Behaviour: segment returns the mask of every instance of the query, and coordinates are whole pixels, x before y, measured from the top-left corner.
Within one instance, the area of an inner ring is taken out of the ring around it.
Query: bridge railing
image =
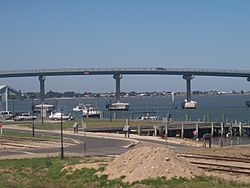
[[[191,74],[195,75],[224,76],[231,76],[246,77],[250,77],[250,70],[244,70],[226,69],[222,69],[200,68],[175,68],[153,67],[143,67],[145,68],[139,67],[107,67],[105,68],[69,68],[47,69],[41,69],[19,70],[4,70],[0,71],[0,77],[9,76],[13,75],[18,76],[33,75],[33,76],[37,75],[41,75],[49,73],[54,73],[55,76],[57,73],[70,75],[70,73],[74,74],[78,73],[80,74],[87,71],[98,74],[99,73],[104,73],[112,74],[112,72],[129,73],[129,72],[133,74],[139,73],[142,74],[149,74],[153,72],[153,73],[166,74],[170,73],[173,74]]]

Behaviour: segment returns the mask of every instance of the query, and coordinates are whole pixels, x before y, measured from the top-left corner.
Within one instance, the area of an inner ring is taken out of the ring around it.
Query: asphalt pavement
[[[65,140],[74,140],[74,144],[64,148],[64,155],[74,155],[83,156],[86,154],[86,156],[94,156],[115,155],[120,154],[125,152],[134,147],[129,146],[133,146],[141,142],[146,143],[166,145],[166,142],[163,140],[154,139],[152,136],[150,139],[146,139],[146,137],[137,137],[136,139],[132,138],[124,138],[123,135],[111,134],[95,134],[87,133],[86,140],[86,153],[84,151],[84,139],[83,132],[79,133],[80,134],[75,134],[71,131],[65,131],[63,136]],[[49,156],[56,155],[60,155],[61,150],[61,146],[60,142],[57,142],[57,145],[50,148],[29,149],[25,148],[19,149],[8,149],[0,150],[0,158],[15,157],[23,156],[28,155],[32,156],[39,155],[37,156],[51,155]],[[60,131],[52,131],[36,130],[35,135],[41,134],[49,136],[57,136],[60,140]],[[188,147],[187,145],[178,144],[174,143],[168,143],[167,146],[170,148],[177,150],[181,150]],[[4,129],[20,132],[28,133],[32,133],[29,128],[21,128],[23,129],[15,128],[7,128]]]

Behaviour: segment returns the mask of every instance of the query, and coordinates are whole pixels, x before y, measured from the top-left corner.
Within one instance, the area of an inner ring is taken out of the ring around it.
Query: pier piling
[[[181,128],[181,138],[184,138],[184,125],[182,123]]]
[[[221,124],[221,136],[225,135],[224,134],[224,122],[221,122],[220,126]]]
[[[242,136],[242,123],[240,122],[238,123],[239,127],[239,136]]]
[[[215,123],[211,122],[211,135],[213,138],[214,134],[214,124]]]

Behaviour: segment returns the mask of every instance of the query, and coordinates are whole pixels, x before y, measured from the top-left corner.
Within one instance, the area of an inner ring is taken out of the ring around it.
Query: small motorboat
[[[111,103],[106,105],[106,108],[110,111],[128,111],[129,109],[129,103],[125,103],[117,102],[115,103]]]
[[[53,112],[55,110],[55,106],[51,104],[43,103],[45,104],[39,104],[33,105],[32,110],[33,108],[34,112],[41,112],[42,110],[46,110],[46,112]]]
[[[102,112],[97,110],[98,109],[91,104],[81,104],[77,105],[74,109],[73,107],[73,111],[80,112],[82,112],[83,117],[90,118],[101,118],[101,116]]]
[[[182,104],[182,108],[185,109],[196,109],[197,105],[197,102],[196,101],[192,101],[192,100],[188,102],[186,99]]]
[[[84,110],[85,107],[84,106],[86,105],[82,104],[78,104],[77,106],[73,108],[73,111],[79,112]]]
[[[60,119],[65,120],[72,120],[75,118],[70,114],[66,115],[66,114],[60,112],[57,112],[53,114],[52,112],[51,115],[50,114],[49,118],[56,121],[58,120],[62,120]]]

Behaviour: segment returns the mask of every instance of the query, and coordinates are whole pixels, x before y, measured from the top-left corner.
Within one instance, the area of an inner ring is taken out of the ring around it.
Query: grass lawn
[[[181,187],[190,188],[227,188],[246,187],[250,187],[250,185],[237,183],[210,177],[197,177],[190,180],[183,178],[175,178],[168,180],[161,178],[144,180],[140,182],[135,182],[131,184],[125,183],[122,182],[122,178],[114,180],[109,180],[107,175],[98,176],[94,173],[98,171],[103,170],[103,166],[97,170],[95,169],[88,169],[86,168],[73,171],[64,169],[65,166],[75,164],[97,162],[96,158],[67,158],[63,161],[58,158],[45,157],[47,158],[22,159],[0,160],[0,187],[9,188],[47,188],[63,188],[98,187],[104,187],[108,188],[113,187],[154,187],[183,188]],[[101,159],[98,159],[98,162],[105,162],[105,158]]]
[[[3,136],[13,137],[22,138],[32,138],[32,131],[29,132],[31,133],[24,132],[13,130],[9,130],[5,129],[3,132]],[[53,139],[57,139],[60,137],[56,136],[50,136],[44,135],[40,133],[35,133],[35,138],[33,139],[44,139],[48,140]]]
[[[126,124],[126,121],[124,120],[113,120],[111,121],[107,119],[84,119],[84,121],[87,125],[88,128],[101,127],[113,127],[117,126],[122,127]],[[46,121],[42,124],[40,120],[36,120],[35,123],[35,128],[38,129],[44,130],[53,129],[60,129],[61,122],[59,121],[49,121],[51,122]],[[138,126],[147,125],[151,125],[162,124],[162,121],[148,121],[134,120],[129,122],[130,125]],[[76,119],[72,121],[68,120],[69,121],[63,121],[63,127],[66,128],[72,128],[73,123],[76,122],[78,123],[80,129],[82,126],[82,120],[80,119]],[[11,124],[18,124],[18,125],[27,127],[31,128],[32,126],[32,122],[5,122],[7,123],[3,123],[7,126]]]

